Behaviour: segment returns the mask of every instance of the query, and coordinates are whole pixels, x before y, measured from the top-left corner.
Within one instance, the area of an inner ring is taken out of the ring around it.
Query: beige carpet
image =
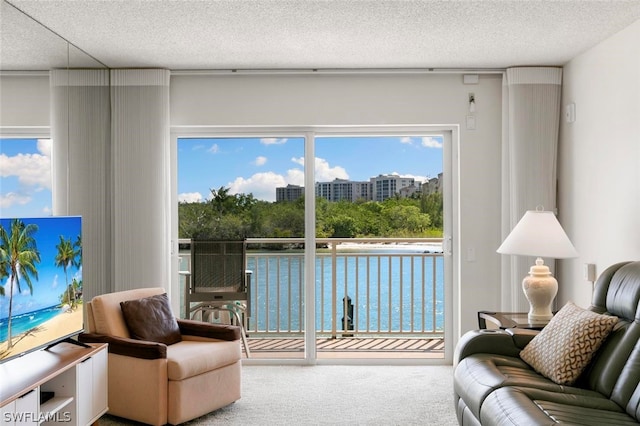
[[[415,425],[457,425],[453,401],[452,368],[448,366],[243,366],[242,400],[186,424],[191,425]],[[107,415],[100,419],[100,425],[131,425],[135,423]]]

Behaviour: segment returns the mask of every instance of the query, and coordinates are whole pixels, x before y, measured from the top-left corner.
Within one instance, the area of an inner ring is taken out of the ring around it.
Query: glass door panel
[[[443,227],[443,135],[339,136],[317,136],[315,140],[316,169],[315,182],[316,208],[316,326],[318,359],[353,358],[442,358],[444,354],[444,260],[442,247]]]
[[[178,138],[178,205],[181,271],[189,271],[189,240],[194,239],[247,239],[246,269],[251,272],[250,295],[243,312],[249,350],[244,349],[244,356],[250,355],[252,359],[304,357],[304,242],[305,230],[304,137],[266,137]],[[233,316],[223,309],[197,318],[215,322],[233,322]],[[187,285],[186,278],[181,278],[181,287]],[[181,316],[188,316],[185,306]]]

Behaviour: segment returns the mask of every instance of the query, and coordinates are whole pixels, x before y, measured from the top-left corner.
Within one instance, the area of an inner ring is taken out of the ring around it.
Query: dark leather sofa
[[[519,357],[521,351],[538,332],[520,329],[498,330],[479,330],[466,333],[457,345],[455,353],[454,388],[457,417],[460,425],[544,425],[563,424],[568,425],[619,426],[640,424],[640,261],[619,263],[607,268],[597,280],[590,310],[598,313],[617,316],[619,320],[599,348],[587,366],[572,385],[560,385],[539,374]]]

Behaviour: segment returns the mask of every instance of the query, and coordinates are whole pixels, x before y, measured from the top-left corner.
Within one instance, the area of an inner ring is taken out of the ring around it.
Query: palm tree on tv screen
[[[4,280],[8,275],[8,257],[2,245],[0,245],[0,280]],[[2,286],[0,286],[0,296],[5,296],[5,288]],[[4,232],[4,230],[0,225],[0,227]]]
[[[72,310],[75,306],[75,291],[74,287],[70,285],[68,278],[68,268],[71,266],[78,268],[79,266],[78,258],[80,257],[80,248],[77,249],[75,244],[72,244],[71,239],[66,239],[62,236],[59,236],[60,241],[57,246],[56,244],[57,254],[55,258],[55,265],[63,268],[65,275],[65,283],[67,291],[67,300]]]
[[[21,284],[21,277],[28,286],[30,293],[33,294],[32,277],[38,280],[38,272],[36,266],[40,261],[40,255],[37,249],[36,241],[33,235],[38,229],[37,225],[33,224],[26,225],[21,219],[12,219],[9,234],[5,228],[0,225],[0,248],[2,275],[9,276],[9,302],[8,317],[7,340],[7,349],[13,348],[11,331],[13,292],[15,286],[18,293],[22,293]],[[6,288],[4,294],[6,297]]]

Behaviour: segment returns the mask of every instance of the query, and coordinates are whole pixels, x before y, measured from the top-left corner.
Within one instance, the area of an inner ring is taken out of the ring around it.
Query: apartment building
[[[297,185],[288,184],[286,187],[276,187],[276,202],[287,201],[294,201],[305,195],[304,194],[304,187]]]
[[[353,181],[335,178],[335,180],[328,182],[317,182],[315,185],[315,195],[333,202],[344,201],[354,202],[362,199],[367,200],[371,200],[371,191],[370,182],[364,181]]]

